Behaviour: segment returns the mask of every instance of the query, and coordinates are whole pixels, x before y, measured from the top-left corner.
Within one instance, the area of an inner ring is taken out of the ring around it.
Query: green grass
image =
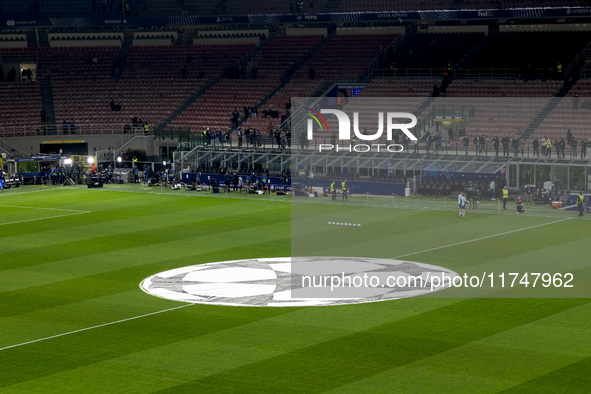
[[[576,213],[535,206],[525,215],[497,211],[497,204],[482,205],[477,212],[469,210],[466,218],[457,217],[456,201],[353,197],[351,203],[305,200],[292,206],[287,196],[216,195],[155,189],[144,191],[133,185],[107,185],[104,189],[23,187],[0,193],[0,349],[0,393],[38,392],[133,393],[160,392],[479,392],[591,392],[591,318],[590,287],[591,221],[576,219]],[[146,277],[168,269],[202,263],[238,259],[287,256],[291,253],[397,258],[444,266],[459,273],[506,272],[573,272],[575,289],[568,293],[545,289],[495,289],[474,293],[452,288],[429,297],[342,306],[295,308],[255,308],[196,305],[175,309],[183,304],[146,295],[137,286]],[[360,229],[328,227],[329,220],[357,221],[364,225]],[[164,312],[89,329],[84,329],[160,311]]]

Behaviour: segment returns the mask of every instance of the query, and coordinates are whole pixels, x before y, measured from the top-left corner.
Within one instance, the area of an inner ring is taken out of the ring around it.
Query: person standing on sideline
[[[502,190],[503,210],[504,209],[506,209],[506,204],[509,197],[509,192],[507,186],[503,186],[505,187]]]
[[[333,180],[330,186],[332,198],[332,200],[336,200],[336,188],[335,181]]]
[[[579,211],[579,215],[577,216],[583,216],[584,210],[584,197],[581,191],[579,194],[577,198],[577,203]]]
[[[460,192],[458,196],[459,214],[460,217],[465,217],[466,203],[466,197],[464,192]]]
[[[346,180],[343,180],[342,183],[342,187],[343,201],[348,201],[348,191],[347,184]]]
[[[533,192],[532,188],[530,184],[527,184],[525,189],[526,201],[526,205],[528,206],[532,206],[533,204],[532,198],[533,196]]]
[[[233,175],[233,190],[235,193],[238,189],[238,176],[236,172],[234,172]]]
[[[496,200],[496,192],[495,194],[496,185],[494,180],[491,180],[489,187],[490,191],[490,199],[492,200]]]

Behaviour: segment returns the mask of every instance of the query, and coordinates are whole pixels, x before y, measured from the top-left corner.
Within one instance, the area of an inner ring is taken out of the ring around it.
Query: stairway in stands
[[[39,41],[41,41],[41,36],[38,41],[37,37],[38,30],[36,29],[34,30],[30,30],[25,33],[26,35],[27,47],[32,48],[34,48],[38,46],[43,46],[45,45],[40,45]],[[48,33],[44,32],[38,34],[44,34],[46,38]],[[49,45],[47,41],[47,45],[44,46],[50,46]]]
[[[154,132],[157,133],[162,131],[174,120],[183,112],[193,104],[200,97],[204,94],[219,82],[222,78],[221,75],[216,78],[211,80],[206,84],[199,90],[186,100],[182,105],[177,108],[167,117],[154,128]]]
[[[555,95],[538,113],[522,132],[521,139],[527,140],[538,128],[542,123],[552,112],[560,102],[563,97],[567,95],[570,88],[572,88],[573,84],[564,84],[561,88]]]
[[[332,32],[323,39],[309,52],[304,56],[297,61],[294,65],[294,70],[298,71],[297,70],[304,65],[328,43],[336,34],[336,32]],[[290,75],[286,72],[281,78],[281,83],[272,91],[267,94],[257,105],[259,109],[270,99],[278,92],[286,86],[293,77],[293,75]],[[320,91],[322,93],[327,89]],[[332,83],[328,83],[328,85],[332,85]]]
[[[47,127],[46,134],[51,135],[57,134],[56,120],[55,115],[53,95],[51,81],[40,81],[40,91],[42,103],[42,107],[46,114],[46,119]]]
[[[465,68],[468,63],[484,48],[488,45],[489,42],[499,34],[497,30],[490,29],[488,35],[478,42],[478,44],[473,47],[455,66],[456,70]]]
[[[131,49],[133,41],[133,31],[126,31],[124,35],[124,39],[120,48],[117,59],[117,62],[119,66],[118,74],[114,66],[111,76],[111,79],[119,79],[123,72],[125,65],[127,57]]]
[[[198,91],[186,100],[182,105],[177,108],[167,117],[154,128],[154,132],[161,132],[174,121],[177,117],[187,109],[200,97],[208,91],[222,79],[222,73],[216,78],[211,80]],[[271,41],[275,34],[270,34],[269,37],[258,46],[253,49],[236,62],[235,66],[245,66],[256,57],[267,44]]]

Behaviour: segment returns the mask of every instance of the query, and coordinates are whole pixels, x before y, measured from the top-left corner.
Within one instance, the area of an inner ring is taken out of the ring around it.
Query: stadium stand
[[[31,127],[40,127],[40,115],[42,107],[41,98],[39,91],[39,84],[36,82],[18,83],[10,82],[0,82],[0,97],[5,98],[9,98],[0,100],[1,128],[0,135],[7,137],[27,135]]]
[[[480,33],[423,33],[414,35],[406,41],[404,45],[391,55],[387,67],[404,68],[438,68],[442,69],[450,63],[455,66],[478,42],[484,38],[484,34]]]
[[[226,130],[229,125],[230,114],[235,107],[242,113],[243,107],[257,105],[265,96],[269,94],[281,83],[281,79],[292,66],[295,71],[294,64],[314,48],[321,41],[322,36],[276,36],[263,49],[251,64],[250,71],[246,76],[246,66],[243,74],[243,78],[222,80],[200,98],[177,118],[173,121],[171,125],[196,130],[205,127]],[[252,67],[256,67],[256,79],[252,74]],[[262,118],[257,118],[256,122],[262,123]],[[277,108],[284,108],[284,101]]]
[[[486,68],[515,68],[521,70],[522,75],[531,79],[540,78],[554,78],[556,67],[558,63],[566,64],[589,43],[589,36],[574,32],[521,32],[519,33],[503,33],[497,34],[488,41],[483,49],[470,60],[465,67],[469,69]]]

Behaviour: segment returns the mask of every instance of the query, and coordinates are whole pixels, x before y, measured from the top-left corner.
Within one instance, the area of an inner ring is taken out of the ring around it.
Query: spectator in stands
[[[245,121],[249,118],[250,112],[250,111],[249,107],[245,105],[243,108],[244,117]]]
[[[509,138],[505,135],[504,134],[502,140],[501,138],[501,143],[503,147],[503,156],[507,156],[509,155],[508,151],[509,147],[509,142],[510,142]]]
[[[569,143],[570,144],[571,152],[571,159],[576,159],[577,157],[577,141],[573,138],[572,138]]]
[[[453,140],[454,142],[453,130],[454,129],[450,126],[448,130],[448,144],[450,144]]]
[[[441,148],[442,151],[442,144],[443,138],[441,132],[438,132],[437,136],[436,137],[436,143],[435,147],[436,153],[437,154]],[[397,142],[396,143],[397,145]]]
[[[537,138],[535,138],[532,143],[533,149],[533,156],[539,157],[539,149],[540,143]]]
[[[559,142],[560,142],[560,149],[561,155],[564,160],[565,157],[565,148],[566,144],[563,138],[561,138]]]
[[[223,134],[221,130],[217,130],[215,133],[215,136],[217,141],[217,145],[220,147],[222,147],[223,139]]]
[[[32,80],[32,72],[29,67],[28,69],[25,70],[25,69],[22,70],[22,74],[23,78],[24,78],[29,82],[33,81]]]
[[[232,146],[231,141],[231,137],[232,131],[231,127],[229,127],[225,134],[225,141],[227,145],[231,148]]]
[[[548,138],[546,140],[546,154],[548,158],[551,158],[552,144],[551,140],[552,139]]]
[[[518,138],[519,151],[520,151],[522,157],[524,156],[525,142],[526,141],[522,138]]]
[[[573,135],[570,129],[568,129],[567,132],[567,143],[569,143],[570,145],[570,141],[573,139]]]
[[[585,159],[586,158],[586,154],[588,142],[587,139],[584,139],[581,143],[580,145],[581,149],[581,159]]]
[[[237,131],[238,143],[238,147],[242,147],[243,140],[243,132],[240,126]]]
[[[62,125],[62,131],[64,135],[67,135],[69,130],[69,123],[65,120],[63,120]]]
[[[245,142],[246,142],[247,147],[248,147],[252,140],[251,137],[251,128],[246,128],[244,131]]]
[[[250,109],[250,113],[252,118],[257,118],[257,113],[258,109],[257,109],[256,105],[253,105]]]
[[[71,135],[76,134],[76,124],[75,120],[72,120],[72,123],[71,121],[69,127],[70,133]]]
[[[239,114],[236,108],[235,107],[232,113],[231,120],[233,130],[235,130],[237,127],[238,126]]]
[[[437,84],[434,84],[432,89],[432,93],[431,96],[434,97],[438,97],[439,95],[439,86],[438,88]]]
[[[469,141],[470,141],[468,136],[465,136],[463,140],[464,145],[465,149],[465,154],[468,155]]]
[[[44,109],[42,109],[40,115],[40,119],[42,124],[45,123],[46,123],[46,113]]]
[[[110,108],[112,112],[117,112],[121,110],[121,105],[119,105],[115,104],[114,100],[111,100],[110,104]]]
[[[513,148],[514,156],[514,157],[518,157],[519,151],[519,142],[517,138],[515,136],[511,142]]]
[[[546,136],[544,136],[541,141],[541,151],[542,157],[545,157],[546,155]]]
[[[299,134],[299,138],[300,148],[301,150],[305,149],[307,139],[306,138],[306,132],[302,130]],[[334,142],[333,145],[334,147]]]
[[[480,137],[480,152],[485,151],[483,152],[487,153],[486,146],[485,137],[483,133]]]
[[[210,146],[214,143],[214,135],[210,128],[208,127],[205,132],[207,140],[207,145]]]
[[[493,142],[493,146],[495,150],[495,156],[499,157],[498,156],[499,152],[499,140],[498,136],[494,136],[492,140]]]

